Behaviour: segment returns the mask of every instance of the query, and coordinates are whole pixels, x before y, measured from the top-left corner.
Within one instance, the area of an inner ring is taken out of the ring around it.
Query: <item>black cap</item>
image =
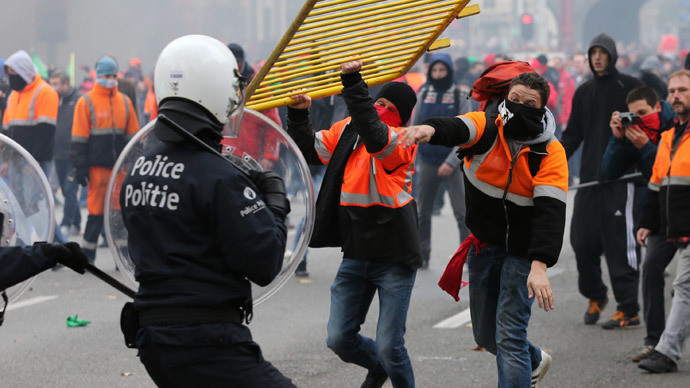
[[[238,44],[236,43],[229,43],[227,46],[230,50],[234,56],[239,66],[242,66],[244,62],[244,58],[245,56],[243,48]]]
[[[384,85],[374,100],[381,98],[385,98],[393,103],[398,110],[404,126],[410,118],[413,109],[417,101],[417,96],[413,89],[407,84],[400,82],[391,82]]]

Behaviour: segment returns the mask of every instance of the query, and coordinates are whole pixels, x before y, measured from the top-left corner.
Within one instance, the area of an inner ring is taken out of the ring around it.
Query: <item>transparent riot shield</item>
[[[311,236],[314,218],[314,193],[312,179],[307,165],[297,146],[282,128],[261,113],[245,108],[236,137],[229,128],[234,128],[236,115],[226,127],[222,144],[222,154],[247,168],[258,169],[272,169],[284,178],[291,206],[291,211],[285,223],[295,227],[288,230],[287,246],[281,272],[268,286],[262,287],[252,284],[253,299],[256,306],[278,291],[292,275],[295,269],[304,256]],[[117,264],[129,282],[136,287],[135,266],[129,255],[127,235],[119,205],[120,188],[124,179],[137,158],[150,148],[160,143],[153,132],[153,121],[141,129],[127,145],[116,162],[110,180],[106,198],[105,221],[106,235]],[[227,234],[234,233],[228,229]]]
[[[52,242],[55,225],[54,216],[54,198],[47,179],[41,168],[34,158],[20,145],[8,137],[0,134],[0,211],[3,219],[0,237],[0,246],[27,246],[39,241]],[[31,278],[7,290],[10,303],[18,298],[29,286],[34,279]]]

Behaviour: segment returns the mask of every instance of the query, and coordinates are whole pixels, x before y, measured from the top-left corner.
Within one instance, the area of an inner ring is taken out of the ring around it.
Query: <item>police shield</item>
[[[0,134],[0,219],[2,219],[0,237],[0,246],[26,246],[38,241],[52,241],[55,226],[54,217],[54,199],[47,179],[42,169],[33,157],[20,145],[8,137]],[[17,299],[29,286],[34,279],[31,278],[7,290],[10,302]]]
[[[253,169],[269,169],[281,175],[285,182],[291,207],[291,211],[286,222],[290,227],[287,241],[282,270],[272,283],[264,287],[253,285],[253,297],[255,306],[267,299],[286,283],[305,254],[313,227],[314,217],[314,189],[308,166],[296,145],[288,135],[276,123],[259,112],[244,108],[241,119],[236,115],[232,117],[224,132],[222,143],[222,154],[242,170]],[[135,266],[129,255],[127,231],[124,225],[119,203],[121,185],[137,158],[150,148],[160,143],[153,131],[153,121],[142,128],[127,145],[116,162],[110,180],[105,203],[105,223],[106,235],[116,263],[130,283],[137,287],[135,279]],[[232,229],[225,232],[232,235]]]

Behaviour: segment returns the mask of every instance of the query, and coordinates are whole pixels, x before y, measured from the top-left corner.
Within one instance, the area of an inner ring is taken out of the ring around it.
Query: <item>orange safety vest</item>
[[[112,167],[127,141],[140,129],[136,114],[133,110],[131,100],[116,89],[108,89],[96,83],[93,89],[78,100],[75,108],[72,132],[72,143],[87,144],[87,147],[75,147],[82,152],[87,152],[88,166]]]
[[[9,96],[6,109],[3,118],[3,130],[8,131],[8,135],[22,146],[39,161],[52,159],[54,139],[54,126],[56,125],[59,102],[59,96],[48,83],[37,74],[34,80],[21,91],[12,91]],[[36,126],[43,123],[54,125],[51,131],[41,130]]]
[[[400,208],[407,204],[413,199],[410,193],[412,186],[412,176],[414,172],[414,158],[417,150],[416,146],[405,148],[397,144],[399,133],[403,128],[389,126],[389,137],[387,145],[380,151],[374,154],[369,153],[359,137],[356,142],[354,150],[346,163],[340,197],[340,206],[353,206],[368,207],[376,205],[392,208]],[[315,137],[315,149],[323,164],[328,164],[344,128],[350,123],[350,117],[334,124],[330,129],[316,132]]]
[[[508,172],[513,165],[512,181],[508,187],[507,200],[522,206],[532,206],[534,197],[541,196],[552,197],[565,203],[568,187],[567,179],[568,175],[567,160],[561,155],[564,151],[562,146],[555,138],[551,139],[546,148],[546,154],[541,163],[540,173],[533,177],[529,168],[527,154],[530,150],[530,147],[523,148],[514,159],[510,151],[509,146],[503,135],[503,122],[499,115],[495,122],[498,129],[498,135],[494,144],[488,152],[465,159],[465,173],[469,181],[487,195],[498,198],[502,196],[508,182]],[[471,112],[460,117],[470,130],[470,141],[466,144],[462,145],[463,149],[474,145],[483,137],[486,124],[486,116],[484,112]]]
[[[685,237],[690,237],[690,194],[690,122],[685,128],[685,132],[674,145],[674,140],[677,128],[675,127],[662,133],[657,152],[656,157],[648,187],[650,198],[657,197],[657,203],[645,207],[645,219],[649,216],[647,212],[657,213],[657,217],[660,221],[660,227],[665,227],[661,232],[670,238]]]
[[[500,115],[495,119],[496,131],[486,131],[486,112],[472,112],[458,117],[469,129],[469,140],[460,146],[465,149],[481,143],[491,146],[464,158],[464,171],[467,183],[465,188],[468,201],[466,221],[471,232],[484,243],[502,247],[512,254],[540,260],[550,267],[557,262],[561,250],[565,223],[565,214],[568,180],[568,167],[563,146],[552,136],[543,143],[523,147],[514,156],[503,134],[503,122]],[[534,172],[530,168],[530,154],[540,155],[538,170]]]

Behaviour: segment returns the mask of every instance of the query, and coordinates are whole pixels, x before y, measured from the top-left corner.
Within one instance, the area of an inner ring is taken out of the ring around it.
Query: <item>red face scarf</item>
[[[402,120],[398,114],[394,113],[383,106],[376,104],[374,106],[382,122],[391,126],[398,127],[402,125]]]
[[[660,132],[660,121],[659,112],[655,112],[650,114],[640,117],[640,122],[638,126],[649,138],[652,143],[656,145],[658,144]]]

